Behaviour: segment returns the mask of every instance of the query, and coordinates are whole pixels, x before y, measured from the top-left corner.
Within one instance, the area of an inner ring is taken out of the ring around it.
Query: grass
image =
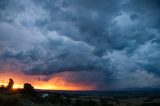
[[[36,93],[36,95],[34,96],[24,94],[20,92],[15,93],[1,92],[0,93],[0,106],[160,106],[159,95],[157,98],[157,94],[154,94],[150,97],[148,96],[147,98],[155,98],[153,99],[147,99],[146,103],[143,99],[144,97],[143,95],[142,98],[138,98],[139,101],[140,99],[140,105],[139,102],[133,100],[137,97],[136,96],[130,99],[128,97],[127,99],[122,96],[123,97],[119,97],[119,99],[114,99],[108,98],[101,96],[103,97],[96,96],[98,97],[92,96],[75,96],[75,97],[67,95],[62,95],[55,93],[49,95],[51,96],[44,98],[42,98],[42,92]],[[153,97],[156,96],[156,98]],[[126,98],[126,95],[125,96]]]
[[[18,95],[0,95],[0,106],[22,106],[23,105],[21,99],[20,100],[20,95],[16,94]]]

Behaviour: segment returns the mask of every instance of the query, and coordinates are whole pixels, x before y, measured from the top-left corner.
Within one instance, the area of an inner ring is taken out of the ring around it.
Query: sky
[[[20,82],[29,82],[38,88],[48,84],[49,89],[54,89],[55,83],[56,81],[56,89],[64,89],[66,86],[66,89],[91,90],[114,90],[134,88],[153,87],[160,87],[160,5],[160,0],[0,0],[0,77],[1,75],[0,82],[4,82],[6,78],[11,77],[21,84]]]

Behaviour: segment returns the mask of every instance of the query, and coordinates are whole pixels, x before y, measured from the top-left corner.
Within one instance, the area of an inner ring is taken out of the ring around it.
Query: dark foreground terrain
[[[0,93],[0,106],[160,106],[160,92],[158,91],[127,91],[115,92],[95,91],[45,91],[37,90],[34,92],[28,92],[27,90],[27,93],[21,90],[15,90],[11,92],[5,92],[5,91]]]

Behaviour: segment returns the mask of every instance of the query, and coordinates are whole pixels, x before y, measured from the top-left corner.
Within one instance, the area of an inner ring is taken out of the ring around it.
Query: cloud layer
[[[49,75],[64,72],[72,72],[76,75],[69,76],[65,79],[72,82],[84,82],[96,84],[97,89],[115,89],[137,87],[149,87],[160,86],[160,70],[159,66],[160,62],[160,17],[159,13],[160,9],[160,2],[157,0],[154,1],[150,0],[124,0],[120,1],[114,0],[101,0],[94,2],[91,0],[47,0],[40,1],[36,0],[29,0],[25,1],[21,0],[1,0],[0,3],[0,66],[1,70],[5,68],[14,69],[19,69],[26,74],[37,75]]]

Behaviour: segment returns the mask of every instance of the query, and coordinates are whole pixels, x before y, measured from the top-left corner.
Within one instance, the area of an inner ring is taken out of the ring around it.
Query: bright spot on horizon
[[[46,76],[32,75],[26,75],[21,72],[13,71],[12,72],[8,71],[4,71],[3,73],[0,73],[0,85],[2,85],[7,86],[8,82],[8,79],[11,78],[14,80],[14,84],[13,88],[15,89],[19,88],[23,88],[23,84],[26,83],[30,83],[35,89],[52,90],[94,90],[95,88],[95,86],[83,83],[76,83],[68,82],[63,79],[63,74],[55,74],[52,78],[47,81],[42,80],[38,80],[39,77],[44,77]]]

